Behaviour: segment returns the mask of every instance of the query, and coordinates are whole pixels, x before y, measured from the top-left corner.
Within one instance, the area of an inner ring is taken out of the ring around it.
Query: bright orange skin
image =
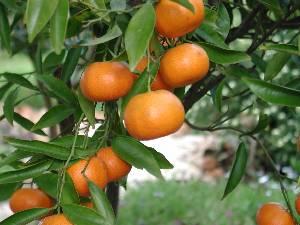
[[[46,217],[40,221],[39,225],[74,225],[62,214],[56,214],[58,215],[54,215]]]
[[[53,202],[51,198],[46,194],[42,191],[38,189],[27,188],[23,188],[18,190],[11,196],[11,198],[9,202],[11,210],[15,213],[21,211],[30,209],[35,208],[50,208],[53,206]]]
[[[67,171],[71,178],[72,178],[75,188],[80,196],[87,197],[91,194],[90,193],[88,187],[87,178],[96,184],[98,187],[103,189],[107,184],[108,182],[107,170],[105,165],[99,158],[95,157],[91,158],[87,167],[86,166],[88,162],[88,160],[81,160],[75,163],[69,167]],[[85,173],[85,176],[82,174],[85,167],[86,167]]]
[[[298,214],[300,215],[300,195],[298,195],[295,201],[295,208]]]
[[[167,90],[172,91],[173,89],[174,88],[169,87],[164,81],[159,73],[155,76],[155,77],[151,85],[151,89],[152,91],[159,90]],[[145,69],[147,67],[148,63],[147,57],[143,57],[139,63],[136,67],[135,69],[139,72],[142,73]]]
[[[97,156],[99,158],[104,162],[107,168],[108,173],[108,177],[109,181],[117,181],[121,179],[123,177],[127,175],[130,171],[132,167],[132,166],[123,160],[113,151],[112,147],[104,147],[106,148],[102,148],[98,151]]]
[[[135,96],[130,100],[125,109],[124,113],[124,117],[125,125],[130,135],[140,140],[149,140],[165,136],[175,132],[181,127],[184,121],[185,114],[183,105],[179,99],[172,93],[168,91],[164,90],[159,90],[157,91],[153,91],[146,93],[139,94]]]
[[[91,64],[86,68],[84,73],[80,81],[80,87],[82,92],[84,96],[92,101],[108,101],[115,100],[126,95],[132,87],[134,80],[134,74],[130,72],[126,66],[119,62],[96,62]]]
[[[173,1],[169,0],[160,0],[156,7],[156,28],[157,32],[161,35],[169,38],[173,38],[180,37],[198,28],[204,19],[205,15],[204,5],[202,0],[188,0],[194,7],[195,12],[194,13],[188,9]]]
[[[277,203],[268,203],[266,204],[265,204],[259,209],[257,213],[256,218],[257,225],[295,225],[295,221],[294,223],[292,216],[289,213],[284,207]]]
[[[185,43],[169,50],[165,53],[161,60],[159,72],[161,74],[162,78],[167,85],[174,88],[178,87],[182,87],[196,82],[202,79],[207,75],[209,68],[209,59],[204,49],[197,45],[193,44]]]

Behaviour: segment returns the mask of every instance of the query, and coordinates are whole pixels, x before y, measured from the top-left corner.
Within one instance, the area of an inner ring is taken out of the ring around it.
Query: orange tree
[[[280,185],[287,209],[282,206],[270,203],[263,206],[258,212],[257,221],[259,225],[298,224],[285,187],[285,179],[296,182],[280,172],[260,137],[260,133],[270,128],[270,120],[265,110],[275,105],[294,114],[300,113],[299,69],[282,77],[281,71],[284,66],[299,65],[299,49],[300,5],[298,0],[252,0],[238,1],[166,0],[154,1],[132,0],[50,0],[0,0],[0,34],[2,51],[12,55],[22,52],[30,56],[35,68],[31,73],[1,73],[0,96],[4,101],[2,119],[12,124],[17,123],[30,132],[48,137],[49,141],[23,140],[5,136],[5,141],[15,149],[1,156],[0,191],[2,200],[8,199],[15,214],[2,221],[0,225],[25,224],[35,220],[41,220],[39,224],[114,225],[117,212],[119,185],[126,186],[126,177],[132,167],[145,170],[162,180],[161,169],[170,169],[174,166],[160,153],[139,142],[168,135],[178,130],[184,121],[193,129],[211,132],[222,130],[233,131],[241,140],[224,193],[224,198],[235,189],[245,173],[248,156],[248,143],[251,138],[257,143]],[[48,110],[36,124],[14,111],[17,106],[27,100],[41,95]],[[198,126],[192,121],[194,105],[206,96],[212,99],[209,104],[213,106],[217,116],[208,126]],[[231,121],[244,111],[260,113],[256,127],[251,130],[231,125]],[[98,105],[104,113],[104,118],[95,118],[95,109]],[[32,94],[24,96],[22,89],[29,89]],[[89,131],[97,126],[92,136]],[[274,220],[273,214],[282,215]],[[23,186],[29,183],[33,188]]]

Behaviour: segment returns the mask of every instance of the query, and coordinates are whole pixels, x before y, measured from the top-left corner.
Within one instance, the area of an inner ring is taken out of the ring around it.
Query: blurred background
[[[239,142],[237,134],[226,131],[220,131],[212,133],[196,131],[185,125],[176,134],[167,137],[145,142],[145,144],[153,147],[165,155],[168,160],[174,165],[174,169],[163,171],[166,181],[159,181],[144,171],[134,169],[128,177],[127,190],[122,188],[118,221],[118,225],[254,225],[256,210],[262,203],[270,201],[283,202],[279,186],[274,179],[271,168],[262,152],[254,142],[248,139],[249,153],[249,158],[246,177],[238,188],[224,200],[221,200],[237,146]],[[259,114],[263,112],[270,117],[269,127],[259,134],[259,138],[267,147],[281,172],[291,178],[297,179],[300,171],[300,159],[297,149],[297,139],[299,135],[299,123],[300,119],[299,110],[293,111],[285,107],[267,106],[263,102],[257,101],[261,105],[260,111],[252,109],[251,105],[253,101],[248,95],[241,95],[225,103],[231,106],[230,112],[235,118],[224,124],[240,127],[246,130],[251,130],[256,126]],[[215,109],[210,96],[206,96],[194,106],[187,116],[190,121],[200,126],[205,127],[218,119],[220,115]],[[30,58],[24,54],[17,54],[11,58],[0,52],[0,74],[6,72],[30,75],[34,70]],[[12,150],[3,141],[3,137],[10,136],[26,139],[36,139],[46,141],[44,137],[33,134],[25,130],[17,124],[13,126],[2,120],[0,124],[0,157]],[[46,110],[43,105],[43,99],[39,96],[35,96],[21,104],[15,109],[19,114],[36,123]],[[0,185],[0,221],[11,214],[7,201],[8,197],[14,189],[13,185]],[[284,79],[286,73],[293,74],[297,64],[296,61],[291,60],[283,69],[278,79]],[[224,89],[224,95],[229,94],[232,88],[237,94],[244,89],[238,86],[233,79]],[[297,191],[296,186],[286,181],[286,186],[293,201]],[[30,96],[34,93],[27,89],[20,88],[22,97]],[[6,88],[2,85],[0,89],[0,99],[5,99]],[[101,116],[101,111],[96,112]]]

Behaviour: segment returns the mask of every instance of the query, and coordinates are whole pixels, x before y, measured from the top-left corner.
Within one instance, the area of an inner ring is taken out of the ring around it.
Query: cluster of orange
[[[262,206],[258,211],[256,217],[256,219],[257,225],[296,225],[296,223],[291,215],[288,211],[288,210],[284,208],[281,204],[272,202],[271,203],[267,203]],[[300,216],[300,195],[298,195],[295,201],[295,207],[296,211]]]

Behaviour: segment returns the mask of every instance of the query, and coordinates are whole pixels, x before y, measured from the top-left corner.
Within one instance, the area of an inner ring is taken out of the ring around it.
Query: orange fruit
[[[54,215],[46,217],[40,221],[39,225],[74,225],[62,214],[56,214],[58,215]]]
[[[80,160],[72,165],[67,169],[67,171],[73,181],[75,188],[80,196],[87,197],[91,194],[90,193],[88,187],[87,179],[88,179],[95,183],[98,187],[103,188],[105,187],[108,182],[107,170],[105,165],[99,158],[95,157],[94,157],[90,159],[88,166],[86,166],[88,162],[88,160]],[[84,171],[84,176],[83,174]]]
[[[81,205],[89,208],[94,208],[94,206],[92,202],[84,202],[86,203],[81,203]]]
[[[300,196],[299,194],[296,198],[295,203],[295,208],[298,214],[300,215]]]
[[[153,91],[146,93],[139,94],[133,97],[128,103],[125,109],[124,113],[124,117],[125,125],[130,135],[140,140],[148,140],[157,138],[165,136],[173,133],[179,129],[183,124],[185,115],[184,108],[180,100],[172,93],[168,91],[164,90],[159,90],[157,91]]]
[[[151,89],[152,91],[159,90],[168,90],[172,91],[174,89],[170,87],[163,81],[163,80],[160,74],[158,73],[155,77],[151,85]],[[148,60],[147,57],[143,57],[136,67],[135,70],[136,70],[141,73],[144,71],[148,64]]]
[[[13,194],[10,199],[9,203],[11,210],[15,213],[21,211],[30,209],[35,208],[50,208],[53,206],[53,202],[51,198],[46,194],[42,191],[38,189],[26,188],[22,188],[13,193]]]
[[[202,0],[188,0],[194,6],[194,12],[175,2],[171,0],[160,0],[156,7],[156,29],[159,34],[166,37],[170,38],[174,38],[182,36],[194,30],[199,27],[205,16],[204,5]]]
[[[112,147],[104,147],[106,148],[102,148],[98,151],[97,156],[98,157],[104,162],[107,168],[108,173],[108,177],[109,181],[117,181],[119,180],[123,177],[127,175],[130,171],[132,167],[132,166],[123,160],[113,151]]]
[[[207,54],[204,49],[197,45],[188,43],[186,43],[175,47],[167,51],[164,55],[161,60],[159,72],[161,74],[162,78],[167,85],[174,88],[177,87],[182,87],[194,83],[199,80],[203,79],[207,75],[209,68],[209,59]]]
[[[281,205],[277,203],[266,203],[259,209],[257,213],[256,218],[257,225],[295,225],[295,222],[294,222],[292,217],[286,209]]]
[[[119,62],[96,62],[91,64],[86,68],[82,77],[80,81],[80,87],[82,92],[84,96],[92,101],[110,101],[115,100],[126,95],[132,87],[134,80],[134,74],[130,72],[126,66]]]

